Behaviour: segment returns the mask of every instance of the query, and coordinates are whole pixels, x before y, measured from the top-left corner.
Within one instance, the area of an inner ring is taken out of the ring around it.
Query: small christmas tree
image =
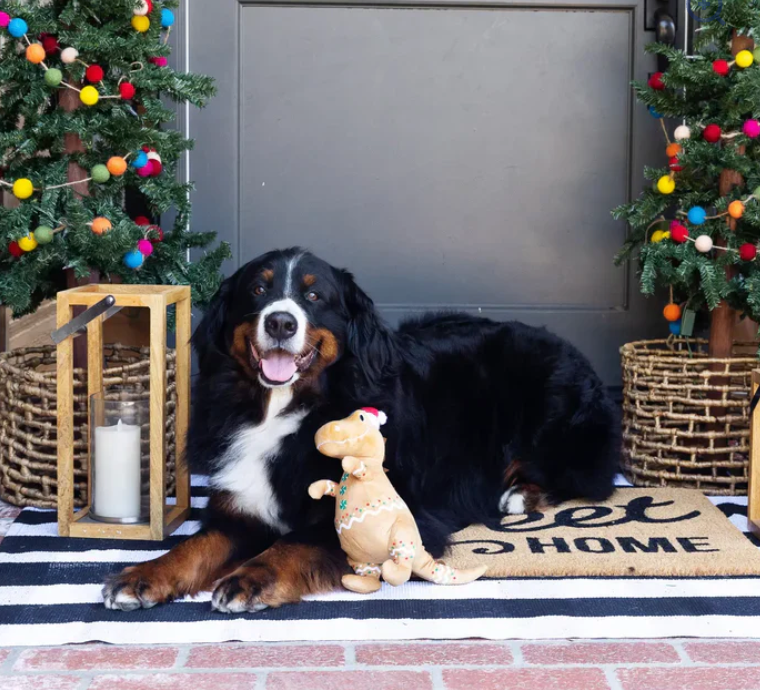
[[[760,262],[756,256],[760,228],[760,50],[755,49],[751,36],[760,36],[760,6],[756,0],[692,0],[692,10],[705,20],[697,23],[694,56],[656,42],[646,49],[669,59],[666,72],[654,74],[646,84],[635,83],[636,95],[661,122],[667,145],[665,152],[666,167],[645,170],[645,176],[654,183],[635,202],[618,207],[612,215],[628,222],[631,234],[615,260],[619,264],[637,255],[641,261],[641,292],[652,295],[658,285],[670,286],[672,298],[663,311],[673,333],[680,333],[682,308],[695,311],[706,308],[711,311],[710,353],[718,357],[729,356],[736,311],[760,321]],[[662,117],[681,119],[671,137]]]
[[[16,208],[0,208],[0,303],[10,306],[16,314],[26,313],[65,286],[67,270],[80,280],[95,273],[103,281],[113,280],[130,283],[193,285],[193,300],[201,304],[210,299],[220,283],[220,266],[230,252],[224,243],[192,264],[188,259],[188,249],[208,247],[215,233],[188,232],[190,186],[176,179],[176,167],[181,155],[193,144],[169,125],[176,114],[161,98],[203,106],[215,89],[210,77],[176,72],[167,66],[168,36],[174,21],[175,0],[28,0],[24,2],[0,2],[0,33],[5,34],[0,55],[0,183],[20,201]],[[127,215],[125,199],[136,196],[154,219],[174,209],[174,228],[165,232],[148,217]]]

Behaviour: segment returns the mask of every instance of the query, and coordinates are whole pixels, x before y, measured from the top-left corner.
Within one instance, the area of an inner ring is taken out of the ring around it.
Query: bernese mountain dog
[[[587,359],[574,346],[545,330],[514,322],[497,322],[461,313],[432,314],[408,320],[395,330],[386,325],[350,273],[334,267],[306,251],[294,248],[267,253],[242,267],[222,285],[192,337],[198,363],[187,452],[194,471],[209,473],[211,492],[201,530],[159,558],[126,569],[108,579],[103,591],[106,608],[125,610],[144,608],[213,588],[212,607],[222,613],[252,612],[299,601],[303,595],[335,589],[348,568],[332,526],[333,506],[311,500],[306,491],[311,482],[327,477],[340,480],[341,464],[318,453],[313,435],[321,425],[368,405],[388,414],[386,465],[391,480],[416,517],[426,547],[435,556],[441,555],[452,533],[470,524],[498,521],[500,515],[529,512],[576,497],[603,500],[611,494],[619,457],[619,427],[615,407]]]

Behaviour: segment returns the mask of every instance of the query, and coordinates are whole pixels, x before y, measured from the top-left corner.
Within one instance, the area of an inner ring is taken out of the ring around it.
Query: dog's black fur
[[[370,298],[357,286],[352,275],[296,248],[265,254],[241,268],[223,284],[193,336],[200,371],[193,390],[193,409],[187,446],[189,458],[196,471],[221,472],[228,446],[240,428],[263,420],[271,391],[262,385],[250,341],[262,309],[283,296],[283,275],[295,264],[293,298],[308,317],[309,344],[319,346],[319,355],[292,388],[293,396],[283,415],[299,410],[306,413],[296,432],[284,438],[276,455],[267,459],[268,478],[290,541],[323,544],[332,554],[312,568],[339,568],[342,559],[332,527],[333,501],[311,501],[306,490],[311,482],[325,477],[340,478],[340,463],[317,453],[313,437],[318,427],[366,405],[379,408],[388,414],[386,463],[390,479],[415,515],[428,551],[440,556],[451,533],[470,524],[499,520],[498,502],[508,485],[531,486],[549,504],[581,496],[600,501],[611,494],[618,465],[619,426],[615,409],[587,359],[574,346],[544,330],[514,322],[500,323],[463,314],[429,315],[407,321],[394,331],[381,320]],[[219,562],[249,560],[271,545],[279,535],[273,529],[232,507],[228,496],[212,494],[204,532],[220,534],[234,546],[228,557],[223,545]],[[112,608],[135,608],[115,601],[124,588],[145,606],[204,587],[200,576],[193,585],[179,585],[186,558],[171,559],[171,553],[161,573],[165,586],[147,598],[158,569],[126,572],[114,578],[103,593]],[[285,595],[258,597],[281,576],[281,551],[277,567],[254,561],[255,568],[238,577],[221,598],[227,601],[241,594],[241,578],[256,579],[245,594],[247,611],[258,598],[271,605],[299,599],[299,593],[327,586],[313,584],[313,574],[302,576],[310,582]]]

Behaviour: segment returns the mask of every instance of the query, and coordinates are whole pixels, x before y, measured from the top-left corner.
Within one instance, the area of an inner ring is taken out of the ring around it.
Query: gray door
[[[235,259],[228,271],[271,248],[297,244],[310,248],[333,264],[350,267],[390,321],[428,309],[460,309],[501,320],[516,319],[547,327],[571,339],[590,357],[609,385],[619,381],[617,349],[622,342],[664,332],[659,303],[642,301],[630,271],[613,267],[612,258],[626,231],[610,218],[610,209],[639,191],[644,164],[659,162],[665,154],[656,122],[632,98],[629,82],[656,69],[642,47],[652,36],[643,30],[642,0],[541,4],[417,2],[317,4],[281,1],[277,5],[227,0],[215,0],[213,12],[201,1],[185,3],[189,68],[216,76],[220,93],[205,111],[190,111],[189,132],[197,141],[188,172],[198,185],[193,197],[195,229],[215,229],[232,244]]]

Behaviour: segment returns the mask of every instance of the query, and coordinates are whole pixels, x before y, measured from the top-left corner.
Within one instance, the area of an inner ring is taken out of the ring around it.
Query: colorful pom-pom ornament
[[[103,184],[109,180],[111,175],[106,165],[100,164],[96,164],[91,170],[90,175],[95,183]]]
[[[141,16],[137,15],[132,17],[131,24],[134,29],[140,33],[144,33],[148,31],[150,27],[150,21],[147,16]]]
[[[134,223],[139,226],[149,226],[151,223],[149,219],[147,217],[143,216],[139,216],[134,219]]]
[[[11,241],[8,246],[8,250],[11,255],[16,258],[20,258],[24,253],[17,241]]]
[[[149,165],[151,169],[150,176],[155,177],[159,176],[163,170],[162,164],[160,160],[153,159],[149,161]]]
[[[61,53],[61,61],[65,64],[73,64],[77,60],[79,56],[79,51],[72,47],[66,47]]]
[[[675,182],[670,176],[666,175],[659,178],[657,182],[657,188],[660,193],[665,194],[671,194],[675,189]]]
[[[12,190],[15,197],[21,200],[25,200],[32,196],[34,190],[33,183],[28,178],[21,178],[16,180],[13,184]]]
[[[663,316],[667,321],[672,322],[680,320],[681,316],[681,310],[680,306],[674,303],[669,303],[663,310]]]
[[[144,259],[144,255],[137,249],[133,249],[126,254],[123,259],[124,263],[128,268],[132,269],[136,269],[140,267],[143,263]]]
[[[710,251],[713,247],[713,241],[711,237],[707,235],[701,235],[696,238],[695,243],[695,247],[698,251],[702,253],[706,253]]]
[[[0,11],[0,28],[7,28],[11,20],[11,18],[9,14],[5,12]]]
[[[87,80],[91,83],[95,84],[101,82],[105,76],[103,68],[98,65],[95,64],[88,66],[85,72],[85,76]]]
[[[659,119],[663,118],[663,115],[657,111],[654,107],[650,105],[647,109],[648,109],[649,112],[654,118]]]
[[[94,234],[101,235],[111,230],[113,224],[107,218],[103,217],[96,217],[93,221],[91,225],[91,229]]]
[[[649,79],[647,83],[649,87],[655,90],[664,90],[665,86],[662,80],[663,74],[662,72],[655,72]]]
[[[680,335],[681,331],[681,321],[674,321],[669,323],[669,329],[672,334],[676,336]]]
[[[156,225],[151,225],[148,229],[148,235],[151,242],[156,243],[162,242],[164,238],[164,234],[162,229]]]
[[[754,56],[752,52],[748,50],[741,50],[735,57],[735,61],[737,66],[744,69],[749,67],[753,64],[754,60]]]
[[[740,246],[739,251],[740,258],[744,261],[749,261],[754,260],[757,254],[757,250],[756,246],[750,243],[745,243]]]
[[[136,90],[133,84],[129,82],[122,82],[119,86],[119,92],[122,99],[126,100],[130,100],[135,97]]]
[[[24,237],[23,237],[18,240],[18,246],[25,252],[30,252],[37,248],[38,244],[33,232],[31,232]]]
[[[149,59],[150,62],[158,67],[166,67],[168,64],[168,59],[163,56],[156,56]]]
[[[28,27],[27,22],[20,18],[13,18],[9,23],[7,27],[9,34],[15,38],[20,38],[24,36],[28,31]]]
[[[676,223],[675,225],[671,225],[670,234],[671,239],[675,242],[680,243],[685,243],[688,237],[688,229],[680,223]]]
[[[152,165],[149,160],[143,167],[137,168],[137,174],[141,177],[145,178],[151,176],[153,169]]]
[[[670,143],[666,148],[666,157],[671,158],[676,156],[681,152],[683,147],[677,143]]]
[[[683,166],[681,165],[677,156],[674,156],[669,159],[669,168],[674,172],[679,172],[683,170]]]
[[[694,225],[700,225],[704,223],[706,218],[706,212],[704,208],[696,206],[688,210],[687,217],[689,222]]]
[[[691,132],[688,126],[684,125],[679,125],[674,131],[674,138],[678,141],[686,140],[690,138]]]
[[[126,160],[122,157],[118,156],[114,156],[109,159],[106,165],[108,172],[112,175],[118,177],[122,175],[126,172],[127,168],[127,164]]]
[[[161,11],[161,23],[162,27],[167,28],[171,27],[175,22],[175,18],[174,14],[171,10],[167,8],[163,8]]]
[[[51,87],[56,87],[60,85],[63,79],[63,75],[60,69],[54,68],[50,68],[45,71],[44,76],[44,80],[47,85]]]
[[[721,131],[720,127],[716,124],[708,124],[703,131],[703,139],[710,143],[715,143],[719,141],[721,137]]]
[[[653,243],[658,243],[662,241],[666,237],[667,233],[662,230],[657,230],[652,234],[651,241]]]
[[[745,121],[743,125],[743,133],[749,138],[757,138],[760,134],[760,122],[755,119],[750,119]]]
[[[136,16],[145,16],[149,14],[152,8],[151,7],[146,0],[138,0],[137,4],[132,13]]]
[[[135,155],[131,162],[132,167],[138,169],[142,168],[146,166],[148,162],[147,154],[142,151],[138,151]]]
[[[720,76],[724,77],[728,75],[730,68],[729,63],[725,60],[720,59],[713,61],[712,66],[713,71]]]
[[[47,55],[51,55],[55,53],[59,50],[59,43],[57,37],[53,35],[49,34],[40,34],[40,40],[45,51]]]
[[[40,64],[46,59],[46,53],[44,47],[38,43],[33,43],[27,46],[25,55],[27,60],[33,64]]]
[[[53,240],[54,234],[53,229],[49,226],[41,225],[43,226],[39,226],[35,229],[33,234],[36,241],[41,245],[49,244]]]
[[[137,246],[138,251],[144,256],[146,257],[151,255],[153,251],[153,244],[147,239],[143,239],[138,241]]]
[[[85,105],[92,106],[96,105],[98,103],[100,96],[98,90],[93,86],[86,86],[81,89],[80,95],[80,99]]]
[[[739,200],[735,200],[730,203],[727,210],[728,214],[731,218],[738,219],[742,217],[744,213],[745,209],[744,203]]]

